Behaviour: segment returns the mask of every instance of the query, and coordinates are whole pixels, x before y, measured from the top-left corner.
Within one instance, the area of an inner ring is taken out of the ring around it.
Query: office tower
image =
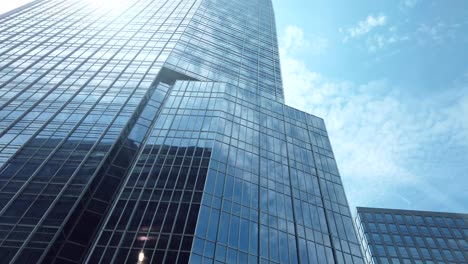
[[[40,0],[0,17],[0,260],[13,263],[260,263],[363,263],[351,216],[323,120],[284,105],[273,7],[270,0],[130,0],[126,1]]]
[[[391,209],[369,208],[357,207],[357,215],[355,220],[364,254],[366,263],[380,264],[397,263],[407,264],[414,263],[440,264],[443,263],[468,263],[468,215],[464,214]]]

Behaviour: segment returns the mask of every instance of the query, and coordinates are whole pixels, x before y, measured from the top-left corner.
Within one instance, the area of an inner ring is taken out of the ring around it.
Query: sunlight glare
[[[126,8],[128,7],[128,3],[132,1],[124,0],[90,0],[90,1],[93,6],[101,8],[107,10],[111,9],[113,11],[121,11]]]
[[[138,257],[138,261],[141,262],[143,262],[145,258],[144,252],[140,252]]]

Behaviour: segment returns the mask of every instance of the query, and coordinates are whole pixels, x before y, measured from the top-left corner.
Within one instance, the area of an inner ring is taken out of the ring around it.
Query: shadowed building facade
[[[323,120],[285,105],[282,85],[273,7],[270,0],[131,0],[125,1],[39,0],[0,17],[0,260],[6,263],[158,263],[363,263],[357,237]]]
[[[366,263],[379,264],[415,264],[468,263],[468,214],[463,214],[421,211],[386,209],[357,207],[357,215],[355,220],[365,257]]]

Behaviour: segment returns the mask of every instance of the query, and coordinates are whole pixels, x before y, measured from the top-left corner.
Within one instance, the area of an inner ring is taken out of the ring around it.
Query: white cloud
[[[370,38],[368,39],[369,51],[374,52],[378,49],[380,49],[387,45],[387,43],[393,43],[397,40],[395,38],[391,38],[387,40],[383,35],[377,35]]]
[[[304,38],[304,33],[302,29],[296,26],[292,25],[291,25],[286,28],[284,37],[282,39],[282,44],[283,48],[288,49],[293,49],[302,47],[307,45],[308,43]]]
[[[421,0],[404,0],[403,2],[403,6],[407,8],[412,8],[417,5],[420,1]]]
[[[434,23],[420,24],[415,34],[418,38],[418,44],[426,44],[428,43],[437,45],[445,43],[449,41],[460,42],[468,42],[465,32],[466,28],[459,23],[448,23],[444,21],[438,21]]]
[[[443,37],[442,36],[445,26],[443,23],[439,23],[432,25],[422,24],[419,26],[418,31],[419,32],[430,37],[433,41],[438,42],[442,41]]]
[[[401,34],[399,31],[398,27],[395,26],[383,27],[387,25],[387,17],[384,15],[375,16],[369,15],[365,20],[358,22],[357,26],[349,28],[345,31],[341,28],[339,30],[340,33],[347,33],[343,40],[343,44],[344,43],[353,38],[363,37],[365,41],[364,44],[369,52],[376,52],[376,51],[401,42],[409,39],[409,35]],[[372,34],[369,32],[378,27],[382,27],[382,29]]]
[[[438,189],[427,176],[436,170],[449,174],[438,161],[449,155],[454,158],[449,165],[459,169],[468,169],[468,154],[461,150],[459,155],[453,155],[455,149],[467,150],[468,146],[468,118],[463,113],[468,113],[468,89],[458,89],[456,93],[452,90],[433,97],[423,98],[410,102],[405,101],[393,85],[386,80],[375,80],[361,85],[352,82],[331,80],[320,74],[309,70],[304,62],[295,58],[285,49],[280,49],[286,100],[288,104],[325,119],[338,164],[343,178],[348,196],[352,205],[362,205],[377,204],[383,201],[398,200],[403,204],[409,204],[403,188],[410,188],[419,192],[448,208],[467,208]],[[427,171],[428,175],[420,175],[421,170]]]
[[[372,16],[374,15],[369,15],[366,19],[359,22],[356,26],[348,28],[347,31],[348,35],[344,38],[344,42],[351,38],[355,38],[364,35],[368,33],[375,28],[378,27],[386,25],[387,21],[387,17],[384,15]]]
[[[292,25],[286,27],[284,35],[281,39],[281,47],[291,53],[298,50],[302,50],[306,51],[309,55],[318,55],[324,53],[327,48],[328,44],[328,40],[326,38],[319,36],[309,36],[307,40],[304,37],[304,31],[299,27]]]
[[[397,43],[403,42],[404,41],[409,40],[409,37],[404,35],[400,35],[396,30],[397,29],[390,28],[387,34],[378,34],[371,36],[369,36],[366,40],[366,44],[369,51],[370,52],[376,52],[376,51]]]

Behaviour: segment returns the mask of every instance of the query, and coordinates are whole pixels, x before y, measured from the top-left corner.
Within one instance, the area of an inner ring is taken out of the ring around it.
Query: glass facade
[[[462,263],[468,263],[468,215],[464,214],[418,211],[367,208],[358,207],[357,211],[356,224],[361,242],[362,248],[365,255],[366,263],[373,264],[438,264],[445,263],[449,264]]]
[[[285,105],[281,77],[273,7],[270,0],[132,0],[115,2],[90,0],[40,0],[0,17],[0,259],[7,263],[344,263],[363,263],[357,236],[323,120]]]

